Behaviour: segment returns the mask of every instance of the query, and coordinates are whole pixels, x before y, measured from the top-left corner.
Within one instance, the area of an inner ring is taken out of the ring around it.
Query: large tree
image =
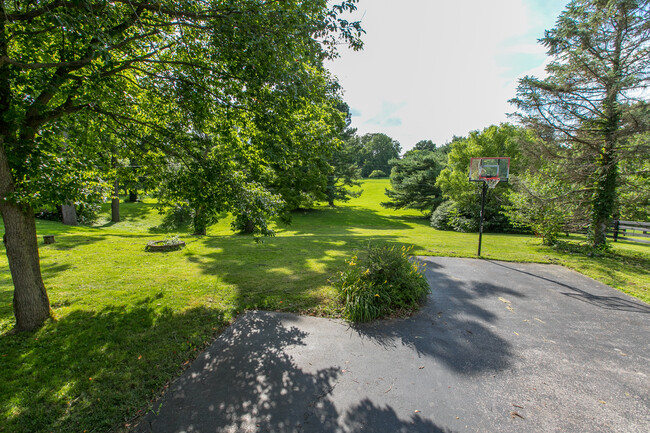
[[[246,137],[255,137],[290,119],[296,105],[305,105],[316,81],[310,79],[326,57],[333,57],[339,40],[359,49],[360,25],[340,18],[340,13],[354,9],[356,0],[346,0],[328,7],[326,0],[310,1],[216,0],[201,2],[178,0],[141,1],[135,0],[80,0],[76,1],[38,0],[30,2],[0,2],[0,208],[5,228],[5,245],[14,285],[14,309],[17,330],[33,329],[43,323],[50,314],[48,297],[41,277],[33,207],[45,202],[57,204],[83,197],[84,183],[61,183],[51,173],[66,160],[75,160],[77,154],[88,155],[84,141],[75,136],[63,143],[59,138],[66,122],[75,123],[83,113],[93,112],[93,121],[111,124],[123,134],[132,136],[149,152],[153,147],[162,154],[182,159],[197,142],[183,137],[207,133],[231,140],[229,148],[239,148],[251,167],[264,165],[265,155],[282,155],[284,147],[280,139],[269,143],[243,139],[237,132],[247,127]],[[235,196],[227,204],[236,208],[243,198]],[[245,183],[246,170],[237,173]],[[83,167],[64,166],[72,171]]]
[[[345,114],[345,123],[339,133],[340,143],[333,151],[329,159],[329,163],[331,167],[327,180],[326,193],[327,201],[330,206],[335,206],[335,201],[349,201],[351,198],[360,196],[362,191],[359,188],[362,184],[358,181],[361,176],[361,170],[357,164],[357,155],[359,147],[359,139],[356,133],[357,129],[351,127],[351,114],[348,104],[343,103],[338,106],[341,113]]]
[[[513,101],[519,109],[522,123],[538,130],[548,144],[547,157],[556,158],[563,166],[567,180],[589,191],[590,213],[590,231],[593,247],[605,246],[607,225],[616,208],[618,179],[621,162],[633,155],[649,155],[648,145],[631,139],[634,135],[648,128],[643,112],[647,110],[646,91],[650,82],[650,2],[646,0],[575,0],[570,2],[558,19],[556,27],[547,31],[541,41],[553,61],[547,66],[548,78],[542,79],[528,76],[520,80],[517,96]]]
[[[520,147],[524,143],[528,142],[531,138],[528,131],[510,124],[491,125],[482,131],[471,131],[467,138],[461,138],[455,137],[451,143],[447,163],[447,167],[443,169],[437,179],[436,184],[441,190],[444,198],[452,202],[455,215],[462,221],[467,221],[466,228],[455,227],[462,231],[470,231],[478,227],[481,204],[480,196],[482,183],[471,182],[468,180],[470,161],[472,157],[510,157],[510,175],[519,173],[522,165]],[[496,231],[508,229],[508,223],[502,214],[503,206],[508,204],[507,195],[510,184],[500,184],[486,196],[485,211],[487,229]]]
[[[437,177],[446,165],[447,160],[448,146],[438,148],[430,141],[420,141],[413,149],[405,153],[403,159],[395,159],[391,161],[392,167],[390,176],[391,188],[386,190],[386,194],[390,200],[381,204],[385,207],[397,209],[404,208],[418,209],[429,216],[442,201],[442,192],[436,184]]]
[[[401,147],[399,142],[382,133],[370,133],[362,136],[360,140],[361,148],[358,157],[363,177],[368,177],[374,170],[379,170],[387,174],[390,173],[390,165],[389,161],[399,158],[401,151]]]

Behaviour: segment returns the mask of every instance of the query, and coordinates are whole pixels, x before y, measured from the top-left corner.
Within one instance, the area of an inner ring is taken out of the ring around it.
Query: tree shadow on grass
[[[383,215],[373,210],[363,208],[359,208],[341,207],[343,208],[334,208],[316,209],[304,214],[294,214],[290,225],[283,227],[282,229],[290,232],[294,232],[299,235],[310,234],[308,235],[331,233],[337,235],[341,235],[353,233],[357,230],[367,229],[380,230],[402,230],[411,229],[411,227],[398,219]]]
[[[234,301],[239,309],[260,309],[290,311],[304,311],[330,303],[323,300],[323,296],[333,296],[329,280],[345,267],[347,262],[356,251],[365,249],[369,245],[401,245],[395,236],[386,235],[366,236],[357,236],[349,234],[315,235],[305,234],[298,234],[291,236],[281,236],[265,239],[263,244],[255,244],[251,238],[246,239],[239,236],[209,238],[204,240],[204,245],[213,252],[189,259],[202,268],[204,274],[217,275],[222,281],[236,288],[236,297]]]
[[[66,234],[55,238],[55,243],[51,244],[45,244],[41,243],[39,246],[40,249],[46,248],[56,250],[69,250],[81,246],[99,242],[106,240],[106,235],[97,233],[90,233],[88,234]]]
[[[133,307],[109,307],[98,311],[76,310],[34,332],[0,336],[0,384],[0,407],[7,416],[3,422],[6,431],[106,431],[123,426],[125,421],[138,415],[151,399],[155,397],[168,381],[179,373],[182,363],[196,356],[217,331],[225,325],[224,315],[217,310],[200,307],[180,312],[173,312],[157,306],[157,300],[146,299]]]
[[[156,203],[132,202],[124,201],[120,201],[120,218],[121,222],[128,221],[139,221],[148,219],[151,214],[158,214]],[[91,226],[98,228],[110,227],[118,223],[111,222],[111,203],[106,203],[102,205],[101,218],[103,221],[98,224],[94,224]]]
[[[202,354],[185,374],[172,385],[164,397],[140,423],[136,432],[174,432],[178,431],[207,432],[255,431],[260,432],[355,432],[368,431],[423,432],[445,432],[432,422],[417,416],[403,422],[389,405],[381,409],[366,398],[342,413],[336,407],[332,394],[340,377],[342,367],[336,365],[319,369],[300,364],[285,350],[291,346],[304,346],[308,333],[285,323],[279,315],[258,312],[242,315],[234,325],[221,335],[215,344]]]
[[[41,250],[48,249],[65,251],[87,245],[90,245],[112,239],[119,239],[141,240],[143,250],[145,247],[147,242],[152,240],[153,235],[142,234],[136,233],[132,234],[126,233],[110,233],[102,232],[97,230],[86,233],[70,234],[66,234],[55,238],[56,242],[52,244],[42,244],[38,245]]]

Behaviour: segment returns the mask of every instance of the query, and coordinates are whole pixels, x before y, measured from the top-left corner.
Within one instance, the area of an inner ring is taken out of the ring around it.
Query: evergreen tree
[[[398,160],[391,160],[392,169],[390,175],[391,189],[386,189],[386,194],[391,201],[382,202],[382,206],[395,209],[405,208],[416,209],[430,215],[442,201],[442,193],[436,182],[438,176],[446,164],[446,157],[445,148],[437,149],[433,146],[434,151],[430,150],[431,146],[422,146],[418,149],[417,144],[415,149],[406,152],[403,158]],[[421,143],[434,143],[422,141]]]
[[[548,78],[526,77],[520,80],[517,96],[513,101],[520,110],[520,117],[524,125],[537,129],[548,145],[547,157],[557,157],[558,163],[563,164],[564,181],[576,184],[576,189],[589,190],[590,220],[590,232],[593,246],[600,247],[606,245],[606,232],[609,221],[616,209],[621,162],[640,152],[646,159],[650,153],[648,144],[633,143],[632,136],[649,128],[643,112],[647,110],[647,102],[638,98],[650,83],[650,2],[646,0],[575,0],[570,2],[557,21],[556,27],[546,32],[541,42],[553,60],[547,67]]]

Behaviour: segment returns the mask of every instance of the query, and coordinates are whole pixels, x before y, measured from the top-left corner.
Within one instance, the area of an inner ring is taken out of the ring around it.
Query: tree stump
[[[43,238],[45,244],[51,244],[55,243],[55,239],[54,235],[44,235]]]

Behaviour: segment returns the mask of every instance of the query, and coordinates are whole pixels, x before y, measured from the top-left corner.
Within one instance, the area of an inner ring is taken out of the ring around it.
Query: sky
[[[351,108],[352,126],[358,129],[358,134],[382,132],[399,141],[403,152],[411,148],[420,140],[430,140],[439,145],[449,142],[453,136],[465,136],[471,131],[508,121],[507,113],[516,111],[507,101],[515,96],[518,79],[526,75],[543,76],[547,58],[544,47],[537,42],[546,29],[551,29],[568,0],[359,0],[357,11],[349,18],[362,21],[364,49],[356,52],[342,48],[340,57],[327,64],[328,69],[337,77],[344,90],[344,99]]]

